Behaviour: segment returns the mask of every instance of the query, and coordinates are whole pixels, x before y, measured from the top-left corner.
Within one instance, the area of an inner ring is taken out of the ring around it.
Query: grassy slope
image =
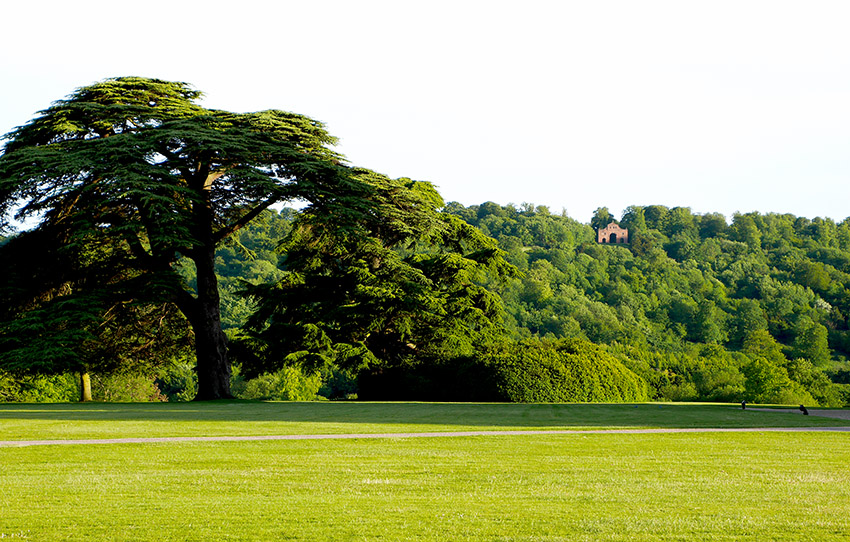
[[[0,536],[19,536],[34,540],[674,540],[846,540],[850,534],[850,472],[846,467],[849,434],[756,432],[646,435],[552,435],[378,440],[239,442],[0,448]],[[246,424],[258,430],[322,432],[326,429],[366,432],[376,429],[633,426],[734,426],[745,420],[762,427],[779,416],[780,424],[829,421],[785,414],[751,413],[714,406],[642,405],[485,405],[345,404],[309,405],[217,404],[213,405],[158,405],[162,410],[144,405],[87,405],[84,417],[77,405],[56,406],[51,415],[27,413],[44,405],[1,407],[0,429],[36,420],[45,432],[32,428],[29,438],[74,434],[69,426],[88,423],[85,434],[125,436],[163,431],[170,416],[176,433],[191,434],[195,422],[210,430],[229,434]]]

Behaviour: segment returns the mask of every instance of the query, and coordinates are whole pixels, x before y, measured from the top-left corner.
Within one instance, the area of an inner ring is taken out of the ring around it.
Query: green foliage
[[[337,368],[331,368],[325,370],[322,375],[322,385],[317,394],[328,399],[358,399],[358,386],[356,374],[350,371]]]
[[[305,374],[299,367],[287,366],[274,373],[266,373],[247,381],[244,391],[239,395],[240,398],[247,399],[281,400],[286,401],[309,401],[318,399],[318,393],[322,385],[321,375],[317,373]]]
[[[92,375],[92,397],[94,401],[109,402],[161,402],[168,401],[168,397],[161,392],[156,383],[156,377],[152,375],[120,373],[118,374]]]
[[[357,171],[358,178],[373,187],[375,212],[342,224],[321,213],[306,211],[299,214],[284,245],[283,276],[277,283],[246,288],[257,304],[257,312],[250,318],[246,329],[234,342],[234,351],[248,377],[294,365],[315,369],[330,367],[355,371],[379,371],[389,367],[410,367],[421,363],[472,355],[476,345],[488,341],[498,330],[501,307],[497,296],[479,284],[489,272],[496,280],[517,274],[512,266],[504,260],[494,241],[457,217],[438,211],[444,203],[430,184],[402,179],[393,180],[366,170]]]
[[[216,273],[219,278],[219,289],[221,296],[222,328],[228,332],[235,331],[242,327],[256,308],[251,301],[242,294],[246,286],[273,283],[281,279],[284,272],[277,266],[281,257],[279,246],[289,233],[297,212],[292,209],[285,208],[280,211],[266,210],[248,225],[236,232],[221,246],[217,249],[215,257]],[[187,274],[192,286],[194,281],[194,274]]]
[[[197,376],[194,370],[194,364],[185,359],[178,359],[173,362],[161,368],[157,373],[154,383],[163,395],[171,402],[178,402],[191,401],[197,395]]]
[[[67,372],[108,372],[149,370],[161,365],[174,354],[192,347],[187,323],[173,305],[162,302],[154,303],[155,296],[147,292],[158,286],[140,282],[138,273],[115,264],[121,257],[106,240],[93,236],[85,248],[61,245],[64,235],[54,235],[49,228],[24,233],[15,237],[0,248],[0,366],[17,374],[61,374]]]
[[[783,392],[790,387],[791,382],[786,371],[762,358],[756,358],[742,367],[742,373],[746,376],[745,398],[748,402],[769,403],[782,403]],[[797,402],[796,398],[790,402]]]
[[[788,361],[783,365],[793,383],[799,384],[809,394],[814,398],[817,404],[828,407],[841,407],[848,403],[842,397],[840,385],[833,383],[827,373],[812,364],[809,360],[799,358]]]
[[[552,343],[525,341],[497,349],[488,356],[488,362],[495,370],[498,389],[504,400],[515,402],[640,402],[648,399],[646,382],[596,345],[579,341],[563,341]]]
[[[47,403],[76,401],[80,396],[79,384],[76,375],[69,374],[53,375],[16,375],[0,371],[0,402],[30,402]]]
[[[807,318],[801,318],[798,323],[793,344],[793,349],[795,357],[808,359],[817,366],[822,367],[828,364],[831,358],[828,342],[828,332],[826,327]]]
[[[591,221],[591,227],[597,231],[604,228],[609,224],[614,221],[614,218],[607,207],[601,207],[597,208]]]
[[[606,346],[651,384],[652,395],[658,399],[741,400],[746,393],[742,368],[755,358],[764,358],[779,371],[802,359],[814,363],[813,373],[787,371],[789,380],[779,387],[786,397],[801,397],[825,405],[837,404],[837,391],[824,372],[832,360],[846,360],[850,354],[850,251],[841,243],[850,227],[822,219],[808,220],[786,215],[752,213],[734,216],[731,225],[717,212],[699,216],[684,208],[630,206],[624,213],[620,224],[633,228],[630,247],[596,245],[592,225],[537,211],[531,204],[519,208],[488,203],[468,208],[451,203],[445,208],[498,240],[509,261],[524,271],[524,277],[501,284],[487,282],[487,288],[500,294],[506,310],[505,323],[511,338],[585,339]],[[546,232],[559,231],[557,236],[540,236]]]
[[[165,364],[153,372],[146,366],[147,372],[113,372],[91,375],[93,400],[107,402],[149,402],[172,401],[192,401],[197,391],[197,377],[194,370],[194,364],[183,358]],[[80,374],[68,373],[52,375],[22,375],[0,371],[0,402],[68,402],[77,401],[80,396]]]
[[[7,135],[0,163],[0,231],[8,226],[13,218],[38,220],[37,234],[23,236],[32,252],[43,250],[64,268],[69,248],[73,270],[79,268],[85,277],[92,277],[91,267],[107,272],[112,281],[104,283],[124,292],[116,300],[141,306],[167,303],[177,306],[194,330],[200,399],[229,397],[230,366],[220,320],[219,292],[214,269],[216,247],[273,205],[298,199],[341,225],[369,211],[371,188],[359,180],[329,147],[337,142],[317,120],[278,110],[241,114],[204,108],[196,103],[202,94],[184,83],[123,76],[79,89],[40,113],[38,117]],[[65,319],[62,347],[98,336],[82,324],[103,320],[113,304],[91,301],[105,288],[102,281],[77,280],[71,293],[82,296],[87,305]],[[197,280],[190,289],[174,265],[183,257],[193,261]],[[61,372],[67,367],[48,367],[66,355],[52,351],[43,365],[33,370]],[[30,298],[41,298],[56,280],[44,287],[31,284]],[[93,246],[109,257],[84,258]],[[32,241],[40,234],[50,242],[42,247]],[[50,345],[49,339],[35,344]],[[36,355],[18,359],[35,360]]]

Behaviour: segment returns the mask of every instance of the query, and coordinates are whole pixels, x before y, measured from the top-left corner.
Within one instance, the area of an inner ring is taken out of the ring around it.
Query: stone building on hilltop
[[[612,222],[603,228],[599,229],[597,233],[597,242],[603,244],[622,244],[629,243],[629,233],[628,229],[621,228],[618,224]]]

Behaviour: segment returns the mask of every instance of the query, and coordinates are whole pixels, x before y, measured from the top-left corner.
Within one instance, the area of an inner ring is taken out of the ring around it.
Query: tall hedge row
[[[378,373],[362,374],[358,380],[360,398],[367,400],[490,401],[525,402],[640,402],[649,400],[649,388],[645,381],[608,353],[591,343],[577,340],[565,340],[550,342],[528,340],[487,347],[474,358],[444,360],[440,363],[388,370]]]
[[[637,402],[649,400],[648,387],[645,381],[613,357],[591,343],[575,340],[565,340],[551,343],[525,341],[511,344],[491,353],[487,364],[495,371],[495,381],[499,394],[503,400],[511,402]]]

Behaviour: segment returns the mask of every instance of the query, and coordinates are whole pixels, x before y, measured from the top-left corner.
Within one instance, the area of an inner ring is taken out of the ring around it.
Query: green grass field
[[[309,402],[311,403],[231,401],[211,403],[174,403],[0,404],[0,440],[239,435],[318,434],[531,429],[555,429],[731,427],[778,427],[850,425],[850,421],[748,410],[742,411],[739,406],[708,404],[530,404]]]
[[[850,539],[850,433],[784,432],[707,433],[669,434],[585,434],[331,440],[165,443],[0,447],[0,537],[36,540],[485,540],[489,541],[620,540],[753,540],[821,541]],[[493,429],[636,427],[765,427],[848,424],[840,420],[741,410],[719,405],[525,405],[480,405],[321,403],[219,403],[175,405],[0,405],[0,440],[210,435],[353,433]]]

